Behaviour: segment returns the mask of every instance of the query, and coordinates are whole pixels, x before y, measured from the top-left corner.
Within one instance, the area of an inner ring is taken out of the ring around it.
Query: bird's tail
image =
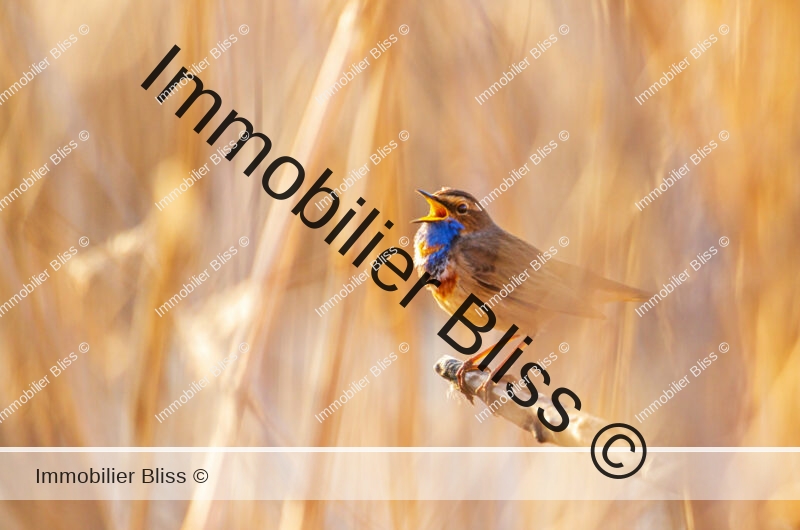
[[[593,297],[598,303],[602,303],[618,301],[640,301],[649,299],[653,296],[652,294],[637,288],[631,287],[618,282],[597,276],[597,280],[592,282]]]
[[[603,303],[619,301],[639,301],[651,298],[653,294],[603,277],[580,267],[555,260],[551,260],[548,264],[557,268],[556,273],[576,289],[587,294],[595,303]]]

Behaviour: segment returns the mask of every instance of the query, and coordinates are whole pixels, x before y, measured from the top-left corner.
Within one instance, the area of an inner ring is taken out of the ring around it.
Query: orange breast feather
[[[438,299],[444,301],[454,292],[458,278],[457,274],[452,270],[447,270],[440,280],[440,285],[434,289],[434,296]]]

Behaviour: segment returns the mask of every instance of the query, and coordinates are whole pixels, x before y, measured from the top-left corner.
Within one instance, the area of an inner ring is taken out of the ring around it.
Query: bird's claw
[[[460,391],[468,399],[471,404],[474,404],[473,396],[477,396],[483,398],[484,400],[490,384],[491,382],[491,371],[489,377],[476,389],[474,393],[469,393],[466,385],[465,376],[467,372],[481,370],[467,359],[457,371],[456,374],[457,383]]]
[[[466,384],[465,378],[465,374],[469,371],[478,369],[468,361],[462,364],[458,369],[456,373],[456,378],[459,389],[464,396],[468,399],[471,404],[474,404],[473,396],[469,393]]]
[[[491,377],[491,372],[488,378],[475,390],[475,394],[481,397],[484,401],[488,401],[486,398],[489,389],[489,385],[493,383]]]

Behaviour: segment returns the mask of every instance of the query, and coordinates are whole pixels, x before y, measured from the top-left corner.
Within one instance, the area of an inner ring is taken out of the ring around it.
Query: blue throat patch
[[[451,217],[441,221],[426,224],[417,234],[417,239],[424,241],[425,246],[429,248],[441,246],[436,252],[432,253],[425,257],[424,266],[425,270],[435,278],[437,278],[443,273],[446,266],[449,252],[454,238],[464,229],[464,225]]]

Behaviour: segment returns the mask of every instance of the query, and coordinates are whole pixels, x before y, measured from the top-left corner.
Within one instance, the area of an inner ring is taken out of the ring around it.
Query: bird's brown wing
[[[533,271],[530,262],[542,253],[535,247],[505,232],[460,238],[454,253],[459,271],[459,281],[466,292],[471,292],[486,302],[501,291],[504,285],[512,284],[511,276],[518,276],[527,269],[527,278],[513,289],[499,304],[509,312],[522,315],[533,310],[542,310],[592,318],[605,318],[603,314],[593,306],[589,300],[557,274],[556,270],[546,264],[537,271]]]

